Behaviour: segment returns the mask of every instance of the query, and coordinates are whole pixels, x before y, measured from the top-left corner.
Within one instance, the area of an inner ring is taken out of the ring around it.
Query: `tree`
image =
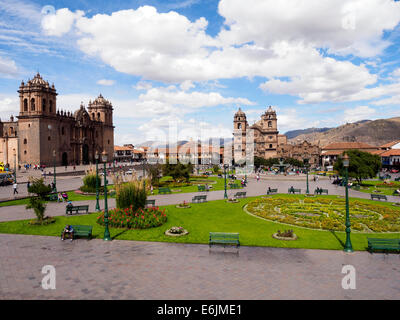
[[[178,180],[184,179],[189,182],[190,174],[193,170],[193,165],[189,164],[185,165],[179,162],[176,164],[170,164],[168,161],[163,167],[163,175],[166,176],[171,176],[175,182]]]
[[[377,174],[381,168],[381,161],[380,156],[358,150],[349,150],[345,152],[349,158],[349,164],[348,171],[349,177],[356,179],[359,184],[363,181],[361,180],[369,178],[374,178]],[[337,161],[334,166],[334,170],[340,171],[339,172],[342,177],[345,175],[345,169],[343,165],[343,157],[339,157]]]
[[[27,205],[26,204],[26,209],[33,209],[37,218],[38,221],[43,222],[44,218],[44,214],[46,209],[45,199],[48,194],[50,194],[51,190],[51,186],[47,185],[45,185],[43,179],[35,179],[31,185],[28,189],[28,193],[32,193],[37,195],[29,198],[29,201]]]
[[[159,164],[155,164],[153,165],[149,165],[148,167],[148,171],[150,176],[151,184],[154,186],[158,186],[159,184],[160,175],[162,171],[161,165]]]

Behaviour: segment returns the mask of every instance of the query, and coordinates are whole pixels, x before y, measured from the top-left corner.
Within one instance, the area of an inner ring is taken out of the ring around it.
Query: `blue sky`
[[[125,1],[121,0],[41,1],[0,0],[0,117],[4,120],[18,113],[19,107],[17,90],[21,81],[30,79],[39,71],[44,78],[55,85],[59,94],[57,104],[59,109],[75,111],[82,101],[85,105],[101,93],[114,104],[115,144],[136,143],[160,137],[166,133],[168,125],[177,126],[178,138],[231,137],[233,113],[240,107],[245,111],[250,124],[257,120],[270,104],[277,110],[279,130],[283,133],[289,130],[313,127],[330,127],[360,120],[399,117],[400,89],[399,32],[400,3],[390,0],[299,0],[294,7],[291,0],[225,0]]]

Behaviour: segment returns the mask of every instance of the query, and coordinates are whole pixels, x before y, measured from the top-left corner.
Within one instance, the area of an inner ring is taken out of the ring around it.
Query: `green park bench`
[[[230,189],[240,189],[240,186],[237,184],[229,184]]]
[[[208,191],[205,186],[206,185],[198,185],[198,191],[200,192],[204,191]]]
[[[314,194],[318,194],[322,195],[323,193],[327,195],[328,195],[328,189],[317,188],[316,190],[315,188]]]
[[[84,225],[71,225],[74,231],[74,238],[77,237],[86,237],[89,239],[91,239],[92,235],[92,226]],[[61,231],[61,237],[62,235],[64,230]]]
[[[398,192],[396,191],[398,190],[394,190],[392,195],[395,196],[400,196],[400,193]]]
[[[210,232],[209,235],[209,245],[211,248],[211,245],[215,244],[220,245],[224,245],[224,247],[227,245],[236,245],[237,249],[240,245],[239,237],[239,233],[230,233],[214,232]]]
[[[158,189],[158,193],[161,194],[171,193],[171,192],[170,188],[166,187],[163,187]]]
[[[387,199],[386,195],[373,194],[369,195],[371,196],[371,200],[375,200],[376,199],[380,201],[380,200],[384,200],[387,201]]]
[[[207,195],[199,195],[195,196],[192,198],[192,202],[194,203],[198,203],[207,202]]]
[[[275,189],[271,189],[271,188],[267,190],[267,194],[269,195],[270,194],[277,194],[278,190],[277,188]]]
[[[393,180],[397,181],[400,181],[400,177],[398,177]]]
[[[289,188],[288,190],[288,194],[293,193],[293,194],[297,193],[301,194],[301,189]]]
[[[246,192],[237,192],[234,196],[234,198],[245,198],[246,196]]]
[[[148,207],[148,206],[155,207],[155,204],[156,200],[146,200],[145,206]]]
[[[384,252],[391,251],[399,251],[400,253],[400,239],[394,239],[374,238],[367,238],[368,244],[368,251],[372,253],[374,251],[386,251]]]
[[[51,193],[53,194],[49,194],[48,198],[50,202],[51,201],[57,201],[58,199],[58,194],[56,193]]]
[[[89,205],[81,205],[79,206],[66,206],[66,214],[68,215],[77,214],[82,211],[84,211],[88,215]]]

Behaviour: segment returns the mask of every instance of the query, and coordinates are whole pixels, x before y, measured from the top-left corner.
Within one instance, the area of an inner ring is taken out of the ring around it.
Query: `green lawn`
[[[362,192],[367,193],[378,194],[389,195],[393,195],[393,193],[396,189],[400,189],[400,182],[390,181],[394,183],[395,184],[391,187],[386,187],[378,186],[378,185],[383,183],[383,181],[377,180],[370,180],[362,182],[361,187],[359,191]],[[373,192],[377,190],[381,192]]]
[[[206,177],[204,178],[190,178],[190,182],[193,185],[189,186],[179,187],[170,187],[172,193],[176,194],[183,193],[187,193],[198,192],[198,184],[203,185],[205,185],[206,181],[208,181],[209,186],[212,186],[211,191],[222,190],[224,190],[224,178],[212,177]],[[168,177],[164,177],[159,181],[162,182],[172,178]],[[153,195],[155,195],[159,194],[158,192],[158,188],[154,188],[154,192]],[[227,177],[227,187],[229,190],[229,183],[230,181]],[[240,180],[236,180],[235,183],[240,186]],[[151,192],[148,192],[148,195],[151,195]]]
[[[268,221],[246,214],[242,208],[245,204],[255,198],[242,199],[240,203],[236,204],[225,203],[223,200],[213,201],[201,204],[193,204],[191,209],[179,209],[174,206],[166,206],[168,220],[166,224],[156,228],[141,230],[110,229],[111,235],[114,239],[125,240],[175,242],[208,244],[209,232],[240,232],[240,240],[242,245],[251,246],[263,246],[297,248],[328,249],[342,250],[345,239],[345,233],[315,230],[285,225]],[[97,214],[56,218],[56,223],[46,226],[31,226],[25,221],[0,222],[0,233],[27,234],[38,235],[59,236],[61,231],[66,224],[73,224],[92,225],[94,238],[102,238],[104,229],[96,223]],[[366,250],[367,237],[377,237],[400,238],[400,233],[384,234],[365,234],[352,232],[351,237],[354,250]],[[281,241],[272,238],[272,234],[279,230],[290,229],[294,230],[298,237],[297,241]],[[189,231],[189,235],[182,237],[174,238],[165,236],[164,231],[173,226],[181,226]],[[279,197],[305,197],[301,195],[281,195]],[[389,202],[381,205],[390,206]],[[369,200],[364,201],[374,203]]]

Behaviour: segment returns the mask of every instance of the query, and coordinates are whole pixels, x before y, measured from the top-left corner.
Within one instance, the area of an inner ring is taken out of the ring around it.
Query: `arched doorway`
[[[84,165],[89,164],[89,148],[87,144],[84,144],[83,146],[83,150],[82,159]]]
[[[62,155],[62,166],[67,166],[68,164],[68,155],[65,151]]]

